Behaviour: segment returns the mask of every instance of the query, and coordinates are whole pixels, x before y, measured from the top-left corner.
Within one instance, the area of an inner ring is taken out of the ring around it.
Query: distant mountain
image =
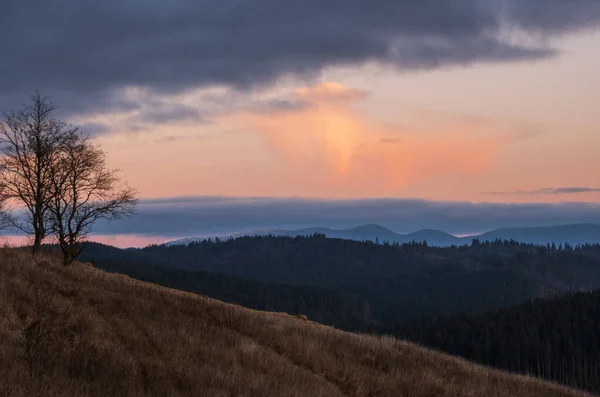
[[[323,234],[331,238],[336,238],[359,241],[376,241],[385,242],[383,241],[393,242],[400,241],[403,235],[399,234],[379,225],[373,224],[368,224],[346,229],[332,229],[316,227],[297,230],[280,231],[279,235],[283,235],[292,237],[299,236],[307,236],[315,234]]]
[[[187,237],[167,242],[163,245],[169,246],[178,245],[187,245],[191,243],[204,241],[209,239],[213,240],[218,239],[224,240],[234,238],[250,236],[265,236],[269,235],[278,236],[289,236],[288,232],[278,229],[257,229],[255,230],[246,230],[228,233],[212,234],[197,236]]]
[[[568,243],[572,245],[591,243],[600,243],[600,225],[596,224],[572,224],[568,225],[563,225],[543,227],[504,228],[491,231],[478,236],[481,241],[492,241],[496,239],[507,240],[511,239],[516,241],[537,244],[558,243]]]
[[[442,247],[454,245],[470,244],[472,238],[459,238],[451,234],[442,231],[429,229],[425,229],[419,231],[408,234],[404,236],[404,242],[412,242],[410,241],[422,242],[426,241],[429,245]]]
[[[455,245],[469,245],[474,237],[481,241],[512,240],[519,242],[545,245],[549,243],[568,243],[572,245],[591,243],[600,243],[600,224],[577,224],[540,227],[526,227],[498,229],[478,235],[460,238],[441,230],[426,229],[407,234],[397,233],[380,225],[368,224],[346,229],[333,229],[321,227],[307,228],[295,230],[271,229],[250,230],[231,233],[184,238],[166,243],[167,246],[188,244],[216,238],[225,239],[249,236],[265,236],[269,235],[294,237],[299,236],[307,236],[315,234],[323,234],[328,237],[360,241],[403,243],[415,241],[420,242],[426,241],[428,245],[443,247]]]
[[[184,238],[164,243],[168,246],[177,245],[186,245],[195,242],[200,242],[209,239],[225,239],[251,236],[286,236],[290,237],[303,236],[308,236],[316,234],[323,234],[330,238],[336,238],[349,240],[362,241],[400,243],[415,241],[420,242],[427,241],[429,245],[440,246],[448,246],[467,242],[445,232],[436,230],[423,230],[408,234],[397,233],[380,225],[372,224],[368,224],[346,229],[335,229],[320,227],[305,228],[294,230],[272,229],[265,229],[241,231],[237,232]]]
[[[230,233],[217,234],[202,236],[184,238],[165,243],[166,246],[177,245],[186,245],[195,242],[200,242],[209,239],[225,239],[249,236],[286,236],[290,237],[303,236],[308,236],[316,234],[323,234],[331,238],[337,238],[360,241],[377,241],[400,242],[403,235],[399,234],[379,225],[362,225],[348,229],[334,229],[319,227],[306,228],[294,230],[272,229],[262,229],[241,231]]]

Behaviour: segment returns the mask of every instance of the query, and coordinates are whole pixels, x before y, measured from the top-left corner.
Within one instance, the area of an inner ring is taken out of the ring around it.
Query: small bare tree
[[[39,91],[35,91],[30,99],[30,103],[24,106],[19,110],[13,110],[5,114],[3,122],[0,121],[0,150],[4,156],[0,162],[0,169],[2,184],[2,200],[12,202],[20,207],[24,206],[25,215],[16,219],[10,218],[12,225],[27,234],[33,237],[33,252],[39,252],[43,240],[49,233],[48,203],[52,196],[49,188],[53,165],[59,155],[66,138],[73,134],[74,128],[61,121],[54,118],[53,113],[57,108],[48,98],[42,97]]]
[[[83,248],[82,244],[92,229],[92,225],[99,219],[115,220],[134,213],[137,202],[135,190],[121,183],[116,171],[107,169],[104,152],[87,137],[82,136],[78,131],[74,132],[61,150],[61,154],[54,163],[51,174],[51,199],[48,206],[50,215],[50,224],[63,254],[65,265],[70,264],[81,252]]]

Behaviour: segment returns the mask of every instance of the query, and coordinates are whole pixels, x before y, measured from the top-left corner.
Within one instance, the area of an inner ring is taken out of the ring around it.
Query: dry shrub
[[[104,273],[86,265],[63,266],[53,258],[43,260],[15,250],[2,250],[0,254],[0,396],[279,396],[486,396],[561,397],[586,395],[568,389],[533,379],[495,371],[393,339],[345,333],[295,316],[254,311],[192,294],[171,290],[117,275]],[[29,336],[32,341],[34,369],[30,372],[27,359],[14,366],[23,355]],[[34,390],[30,384],[41,384]]]

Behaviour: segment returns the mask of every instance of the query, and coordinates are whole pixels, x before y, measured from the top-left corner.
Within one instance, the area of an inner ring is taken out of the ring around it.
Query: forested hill
[[[378,328],[377,332],[395,335],[415,341],[421,344],[453,354],[459,355],[483,364],[552,380],[572,386],[600,393],[600,291],[588,293],[579,293],[547,301],[539,300],[514,307],[472,315],[464,315],[445,318],[429,318],[420,320],[408,325],[394,327]]]
[[[600,286],[600,244],[573,247],[569,245],[552,245],[542,246],[506,241],[480,242],[474,239],[471,245],[444,247],[430,247],[427,243],[381,244],[327,238],[323,235],[316,234],[308,237],[279,237],[271,236],[245,237],[223,241],[205,241],[184,246],[153,245],[137,251],[158,259],[174,267],[234,275],[256,280],[301,285],[317,285],[325,287],[334,287],[354,285],[379,279],[404,276],[447,265],[458,266],[468,272],[476,272],[494,269],[512,270],[538,279],[550,287],[562,290],[578,290]]]
[[[306,315],[314,321],[344,329],[361,329],[368,325],[374,324],[368,303],[356,295],[346,291],[309,286],[299,286],[255,281],[238,277],[200,271],[191,271],[170,267],[160,260],[137,250],[124,250],[96,243],[89,243],[80,259],[91,263],[98,268],[110,272],[124,274],[136,279],[176,289],[195,293],[253,309]]]
[[[600,287],[600,246],[536,246],[507,241],[481,243],[476,240],[469,246],[438,248],[429,246],[425,243],[381,244],[327,238],[321,234],[307,237],[246,237],[225,241],[209,241],[182,246],[151,246],[143,249],[121,250],[94,244],[88,246],[82,259],[108,270],[125,273],[136,278],[203,294],[254,308],[273,307],[273,300],[278,301],[276,309],[291,312],[307,312],[322,321],[342,327],[362,328],[368,323],[400,323],[425,316],[470,313],[522,303],[535,298],[555,296],[574,291],[589,290]],[[352,319],[334,315],[341,306],[353,313]],[[308,303],[326,301],[325,307]]]

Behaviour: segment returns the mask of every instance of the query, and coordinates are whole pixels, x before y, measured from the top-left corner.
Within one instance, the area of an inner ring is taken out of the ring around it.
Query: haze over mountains
[[[360,241],[385,242],[393,243],[422,242],[426,241],[429,245],[443,247],[468,244],[475,238],[481,241],[508,240],[513,240],[518,242],[536,244],[556,244],[567,243],[573,245],[589,243],[600,243],[600,225],[591,223],[581,223],[553,226],[502,228],[479,234],[459,237],[443,231],[430,229],[425,229],[406,234],[398,233],[377,224],[368,224],[346,229],[333,229],[321,227],[307,228],[293,230],[273,229],[250,230],[224,234],[183,238],[166,243],[167,246],[176,245],[186,245],[193,242],[199,242],[209,238],[213,239],[217,238],[224,239],[248,236],[307,236],[315,234],[323,234],[328,237]]]

